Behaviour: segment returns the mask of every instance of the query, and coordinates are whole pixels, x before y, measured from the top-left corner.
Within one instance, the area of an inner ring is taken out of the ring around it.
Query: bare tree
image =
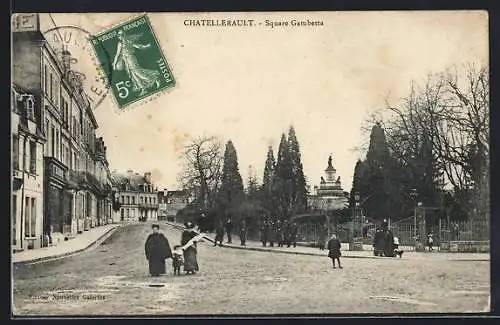
[[[413,84],[410,93],[398,108],[387,105],[392,114],[389,118],[385,119],[382,123],[388,137],[388,143],[394,157],[409,171],[418,175],[428,172],[420,163],[418,154],[424,140],[429,141],[432,147],[431,158],[433,163],[442,175],[453,188],[455,193],[468,192],[473,193],[472,202],[466,200],[459,203],[467,210],[475,209],[477,215],[485,216],[489,202],[489,167],[488,163],[489,149],[489,88],[487,68],[477,69],[471,65],[465,68],[462,74],[457,69],[449,70],[445,73],[430,75],[421,89]]]
[[[217,192],[219,188],[222,174],[223,149],[222,142],[218,139],[214,137],[201,136],[193,140],[185,146],[180,158],[181,158],[183,165],[182,169],[178,176],[178,181],[184,189],[193,194],[199,207],[203,209],[214,207]]]

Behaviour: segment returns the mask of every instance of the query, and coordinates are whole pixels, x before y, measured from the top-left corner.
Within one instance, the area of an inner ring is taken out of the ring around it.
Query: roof
[[[176,190],[172,191],[167,191],[166,196],[167,197],[184,197],[189,196],[188,192],[183,190]]]
[[[12,88],[19,94],[21,95],[24,94],[30,94],[27,90],[17,84],[18,83],[13,82],[12,84]]]
[[[134,191],[134,190],[138,191],[139,190],[141,185],[148,184],[152,185],[152,184],[149,180],[149,183],[144,176],[139,174],[132,174],[130,175],[128,174],[112,172],[111,174],[113,181],[114,185],[115,184],[119,187],[127,183],[130,185],[130,190]]]

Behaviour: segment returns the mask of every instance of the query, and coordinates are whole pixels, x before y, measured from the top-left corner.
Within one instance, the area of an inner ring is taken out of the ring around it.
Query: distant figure
[[[266,247],[268,241],[269,233],[269,225],[268,221],[264,219],[260,229],[261,231],[261,240],[263,247]]]
[[[341,266],[340,259],[341,253],[340,248],[341,250],[341,244],[336,235],[334,234],[333,234],[328,242],[327,247],[329,251],[328,258],[329,256],[332,260],[334,270],[335,268],[335,260],[337,260],[339,268],[342,269],[343,267]]]
[[[320,230],[319,229],[318,246],[321,251],[325,250],[325,246],[328,235],[328,229],[326,226],[322,226]]]
[[[167,238],[163,234],[159,232],[159,225],[155,224],[152,227],[153,233],[149,235],[146,241],[145,246],[145,254],[149,264],[149,272],[151,276],[158,276],[166,273],[166,267],[165,260],[172,257],[172,253]]]
[[[191,246],[185,248],[183,253],[184,261],[184,270],[188,274],[195,274],[199,269],[197,261],[197,246],[195,241]],[[181,245],[183,246],[187,244],[192,239],[198,235],[194,230],[195,225],[188,221],[185,225],[185,229],[182,233],[181,240]]]
[[[399,239],[398,237],[394,237],[394,256],[399,255],[399,256],[401,259],[404,252],[403,250],[399,250]]]
[[[381,228],[377,228],[374,236],[373,243],[373,248],[374,256],[383,256],[384,247],[385,247],[384,233]]]
[[[219,246],[222,246],[222,243],[224,235],[224,226],[222,220],[218,219],[217,218],[216,228],[215,230],[216,234],[214,244],[214,246],[217,246],[217,242],[219,242]]]
[[[338,184],[341,182],[340,177],[339,175],[336,181],[337,185]]]
[[[320,184],[326,184],[326,181],[325,181],[324,177],[321,176]]]
[[[433,235],[431,232],[428,236],[428,240],[427,240],[429,251],[433,251],[434,250],[433,247]]]
[[[183,264],[183,253],[182,246],[180,245],[175,245],[174,248],[172,260],[172,264],[174,271],[174,275],[180,275],[180,271],[181,267]]]
[[[203,213],[202,212],[198,221],[198,228],[200,232],[206,232],[208,230],[207,223],[207,218],[205,214]]]
[[[232,243],[232,233],[233,225],[231,217],[226,218],[225,227],[227,238],[227,243],[230,244]]]
[[[241,246],[245,246],[246,245],[246,241],[247,231],[246,221],[243,219],[240,224],[240,240]]]
[[[274,243],[277,242],[278,235],[277,232],[277,226],[276,221],[272,221],[270,222],[269,231],[269,241],[270,247],[274,247]]]
[[[297,243],[298,227],[297,222],[296,224],[295,222],[290,225],[289,236],[288,246],[289,248],[292,244],[295,249]]]

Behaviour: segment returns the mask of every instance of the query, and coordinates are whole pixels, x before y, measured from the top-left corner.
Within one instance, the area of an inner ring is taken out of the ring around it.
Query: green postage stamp
[[[176,82],[154,32],[148,17],[144,14],[122,23],[91,37],[91,41],[96,55],[107,78],[109,86],[119,108],[122,109],[134,103],[174,86]]]

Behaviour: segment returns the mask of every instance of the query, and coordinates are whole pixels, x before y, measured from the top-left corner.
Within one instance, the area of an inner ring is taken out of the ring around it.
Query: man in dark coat
[[[203,213],[202,212],[198,221],[198,228],[200,232],[206,232],[208,230],[207,223],[207,218],[205,214]]]
[[[266,247],[268,241],[269,233],[269,224],[267,220],[264,220],[261,226],[261,241],[263,246]]]
[[[292,244],[295,249],[296,245],[298,232],[298,227],[297,223],[293,222],[295,223],[290,224],[289,234],[288,245],[286,246],[290,247]]]
[[[374,251],[374,256],[382,256],[385,246],[385,242],[384,233],[381,228],[377,228],[374,237],[373,245]]]
[[[146,241],[145,246],[145,254],[147,259],[149,263],[149,273],[153,276],[158,276],[166,273],[166,265],[165,260],[172,257],[172,253],[169,244],[168,240],[163,234],[159,232],[159,225],[155,224],[152,225],[153,233],[149,235]]]
[[[276,221],[271,221],[269,227],[269,239],[270,247],[274,247],[274,243],[277,242],[278,236],[277,229],[278,231]]]
[[[225,227],[227,238],[227,243],[230,244],[232,243],[232,233],[233,225],[231,217],[226,218]]]
[[[240,229],[240,238],[241,246],[245,246],[246,244],[247,230],[246,221],[243,219],[240,224],[239,231]]]
[[[215,247],[217,244],[217,242],[219,242],[219,246],[222,246],[222,243],[224,235],[224,226],[222,220],[218,219],[217,218],[215,230],[216,234],[214,244]]]
[[[387,229],[388,230],[384,231],[384,256],[389,257],[393,257],[395,256],[394,247],[394,236],[391,230]]]

